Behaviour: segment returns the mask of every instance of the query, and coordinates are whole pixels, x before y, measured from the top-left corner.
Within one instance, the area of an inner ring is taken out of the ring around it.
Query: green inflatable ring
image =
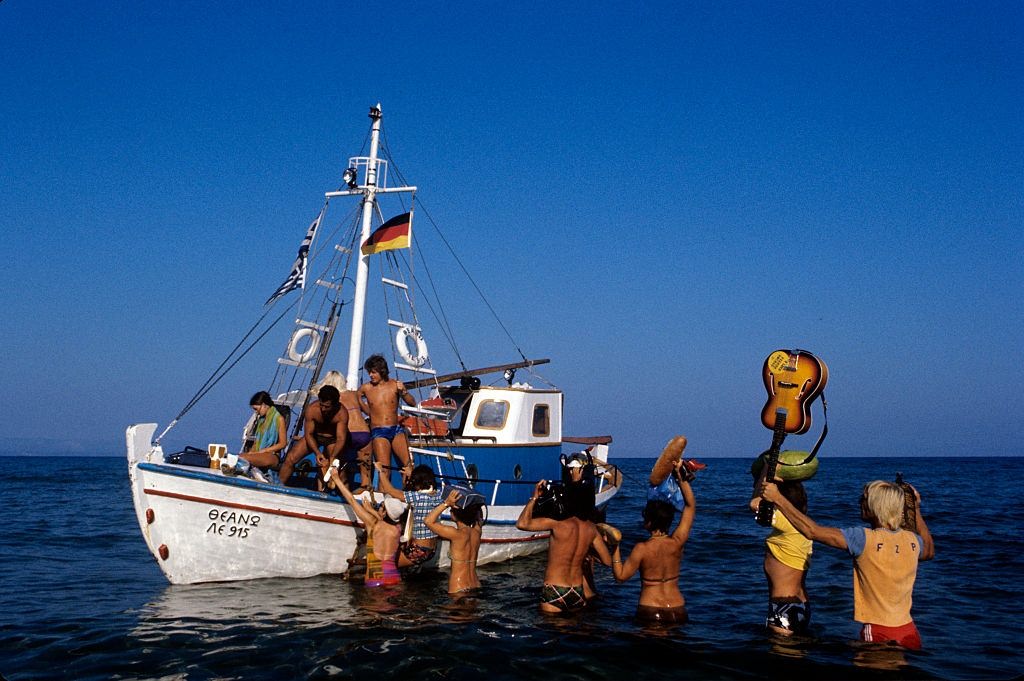
[[[809,452],[797,450],[785,450],[780,452],[776,472],[776,476],[786,481],[803,481],[808,480],[816,474],[819,464],[819,460],[817,456],[805,463],[806,459],[810,456]],[[765,463],[766,455],[763,453],[755,459],[751,467],[751,475],[756,478],[760,476]]]

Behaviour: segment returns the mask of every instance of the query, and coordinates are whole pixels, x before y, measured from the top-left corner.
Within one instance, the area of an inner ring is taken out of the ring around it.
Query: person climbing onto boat
[[[807,633],[812,612],[806,590],[806,577],[809,569],[813,543],[798,531],[782,512],[775,508],[772,518],[772,532],[766,539],[763,569],[768,585],[768,606],[766,625],[771,632],[784,636]],[[807,496],[802,482],[776,479],[781,494],[797,509],[803,514],[807,514]],[[762,498],[756,494],[763,484],[766,467],[763,467],[754,487],[755,495],[750,502],[751,509],[757,513]]]
[[[541,596],[540,611],[547,613],[556,613],[576,611],[586,606],[585,583],[583,564],[589,550],[593,547],[601,564],[611,565],[612,557],[594,523],[587,519],[589,515],[587,509],[575,508],[570,504],[565,505],[557,518],[535,517],[534,510],[539,498],[548,491],[548,482],[542,479],[536,485],[530,499],[524,507],[516,523],[518,529],[531,532],[550,531],[547,563]]]
[[[431,510],[424,520],[426,527],[437,535],[449,541],[449,558],[451,563],[448,590],[449,595],[461,595],[480,587],[476,567],[482,534],[483,516],[483,504],[471,504],[461,509],[459,502],[461,496],[458,490],[452,490],[445,499]],[[440,517],[446,507],[456,525],[453,527],[440,521]]]
[[[434,473],[429,466],[421,464],[414,467],[410,463],[403,469],[404,491],[396,488],[391,483],[390,478],[379,462],[374,462],[381,484],[381,492],[408,504],[411,510],[412,532],[409,540],[401,543],[398,564],[399,568],[417,567],[430,560],[436,552],[438,534],[425,524],[425,519],[433,508],[442,503],[441,494],[436,488],[436,479]]]
[[[406,466],[411,460],[406,432],[398,422],[398,408],[400,399],[410,406],[416,406],[416,401],[401,381],[389,378],[389,368],[383,355],[376,354],[369,357],[364,364],[370,380],[359,388],[358,395],[363,411],[369,415],[373,452],[376,460],[386,468],[390,465],[392,451],[402,467]]]
[[[685,468],[685,462],[677,459],[673,465],[677,483],[685,504],[677,527],[669,534],[676,510],[669,502],[659,499],[649,499],[642,513],[644,527],[650,534],[650,538],[634,546],[624,563],[621,558],[620,547],[616,545],[612,559],[612,570],[617,581],[626,581],[639,571],[641,576],[641,588],[636,617],[639,621],[663,624],[683,624],[689,621],[684,599],[678,584],[680,568],[685,544],[689,536],[695,516],[696,501],[691,486],[682,472]]]
[[[917,534],[901,528],[906,498],[903,488],[894,483],[878,480],[865,485],[860,502],[862,520],[870,524],[870,528],[854,527],[843,529],[821,526],[796,508],[774,482],[763,482],[759,495],[774,504],[802,535],[810,539],[848,552],[853,557],[854,577],[854,619],[862,624],[861,640],[881,643],[892,642],[908,649],[921,649],[921,639],[911,616],[912,593],[919,562],[934,558],[934,543],[920,510],[920,495],[915,489]]]
[[[375,507],[372,501],[364,501],[356,498],[343,482],[335,466],[328,468],[328,475],[358,518],[363,524],[372,541],[373,552],[381,561],[382,574],[379,578],[367,579],[365,583],[367,587],[385,586],[401,583],[401,576],[397,564],[401,531],[401,522],[407,509],[407,504],[391,496],[386,496],[379,507]],[[373,492],[364,492],[372,499]]]
[[[339,399],[341,406],[347,413],[348,419],[347,423],[348,435],[340,456],[342,476],[348,486],[352,488],[356,486],[356,476],[359,475],[359,485],[356,492],[371,485],[372,468],[371,443],[370,429],[362,412],[356,391],[347,389],[346,379],[339,371],[328,371],[319,386],[331,385],[339,391]],[[320,472],[325,473],[331,462],[327,460]]]
[[[304,433],[302,438],[290,448],[281,466],[280,477],[282,484],[287,484],[297,463],[311,452],[316,455],[318,464],[322,466],[325,459],[329,467],[331,461],[336,458],[344,446],[348,435],[347,424],[347,413],[341,407],[339,391],[335,387],[328,385],[320,388],[318,392],[318,400],[308,405],[303,412]]]
[[[249,403],[256,416],[253,423],[251,434],[252,439],[248,450],[240,454],[239,458],[256,467],[265,469],[276,468],[280,462],[280,457],[287,444],[287,427],[285,419],[278,409],[267,391],[259,391],[252,396]]]

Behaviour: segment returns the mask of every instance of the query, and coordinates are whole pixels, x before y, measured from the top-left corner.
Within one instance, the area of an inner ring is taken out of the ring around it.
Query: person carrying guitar
[[[921,649],[921,640],[910,613],[913,587],[919,561],[932,559],[935,553],[934,543],[920,510],[920,495],[915,491],[917,533],[901,528],[906,500],[904,490],[896,483],[878,480],[865,485],[861,498],[861,518],[872,527],[855,527],[843,529],[820,526],[794,506],[774,482],[763,482],[759,495],[774,504],[799,532],[809,539],[849,552],[854,560],[854,619],[862,624],[861,640],[881,643],[892,642],[908,649]]]
[[[811,611],[806,589],[806,578],[810,564],[813,542],[798,531],[782,512],[776,507],[772,512],[771,525],[772,531],[765,541],[766,547],[763,565],[763,570],[768,583],[769,598],[766,625],[770,631],[779,635],[806,634],[809,626]],[[807,509],[807,496],[801,481],[782,481],[776,478],[779,492],[794,507],[806,515]],[[754,485],[754,495],[749,505],[756,514],[762,500],[758,493],[763,483],[767,467],[763,467]]]

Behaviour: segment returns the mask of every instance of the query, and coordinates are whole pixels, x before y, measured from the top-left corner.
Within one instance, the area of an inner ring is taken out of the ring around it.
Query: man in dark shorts
[[[282,484],[287,484],[296,463],[311,452],[316,453],[319,465],[327,465],[343,451],[348,437],[347,413],[341,406],[339,391],[335,387],[328,385],[321,388],[318,393],[318,401],[309,404],[303,412],[304,436],[288,452],[281,466],[280,477]]]

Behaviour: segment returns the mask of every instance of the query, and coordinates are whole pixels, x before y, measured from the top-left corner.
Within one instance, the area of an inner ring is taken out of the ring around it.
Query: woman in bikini
[[[624,563],[621,558],[619,546],[615,547],[612,562],[613,573],[618,581],[628,580],[639,570],[641,577],[641,591],[636,615],[639,620],[661,623],[682,624],[688,619],[684,598],[678,587],[679,574],[684,545],[688,538],[695,515],[695,499],[689,483],[680,475],[678,480],[685,504],[679,523],[672,533],[668,532],[675,514],[675,509],[667,502],[655,499],[648,502],[643,512],[644,528],[651,533],[651,538],[636,545]],[[677,475],[684,462],[680,461],[675,464]]]
[[[460,496],[458,491],[452,490],[444,501],[433,509],[425,519],[426,526],[439,536],[449,541],[449,555],[451,562],[448,593],[452,595],[460,594],[480,587],[476,566],[482,531],[482,505],[477,504],[461,509],[456,505]],[[440,517],[445,508],[450,509],[450,514],[455,523],[455,527],[440,522]]]

